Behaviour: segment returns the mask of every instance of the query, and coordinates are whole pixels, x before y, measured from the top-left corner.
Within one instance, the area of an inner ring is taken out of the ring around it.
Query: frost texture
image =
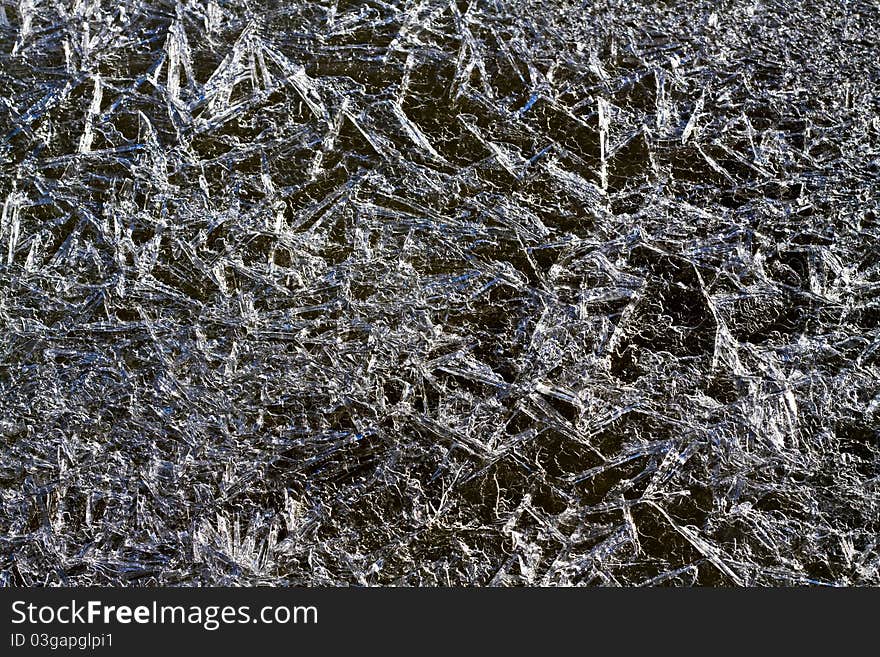
[[[718,585],[879,584],[878,421],[880,414],[880,147],[880,11],[876,2],[774,0],[676,3],[386,0],[305,2],[4,0],[0,12],[0,571],[4,584]]]

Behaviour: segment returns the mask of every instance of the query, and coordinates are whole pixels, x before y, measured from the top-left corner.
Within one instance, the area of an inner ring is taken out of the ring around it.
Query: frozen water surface
[[[388,0],[303,2],[2,0],[0,20],[0,579],[7,584],[793,585],[880,584],[878,477],[880,400],[880,51],[880,8],[869,1],[580,2]]]

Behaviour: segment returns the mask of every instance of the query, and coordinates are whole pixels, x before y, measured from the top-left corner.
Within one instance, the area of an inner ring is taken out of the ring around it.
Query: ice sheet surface
[[[880,8],[870,1],[580,2],[387,0],[305,2],[2,0],[0,22],[0,582],[7,584],[716,585],[879,584],[878,423],[880,416],[880,93]]]

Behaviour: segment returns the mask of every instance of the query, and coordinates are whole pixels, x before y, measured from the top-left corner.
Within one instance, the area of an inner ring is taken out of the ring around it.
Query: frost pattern
[[[880,93],[880,11],[875,1],[739,0],[683,3],[385,0],[304,2],[84,0],[2,0],[0,24],[0,581],[8,585],[77,584],[721,585],[880,584],[878,477],[880,393]]]

